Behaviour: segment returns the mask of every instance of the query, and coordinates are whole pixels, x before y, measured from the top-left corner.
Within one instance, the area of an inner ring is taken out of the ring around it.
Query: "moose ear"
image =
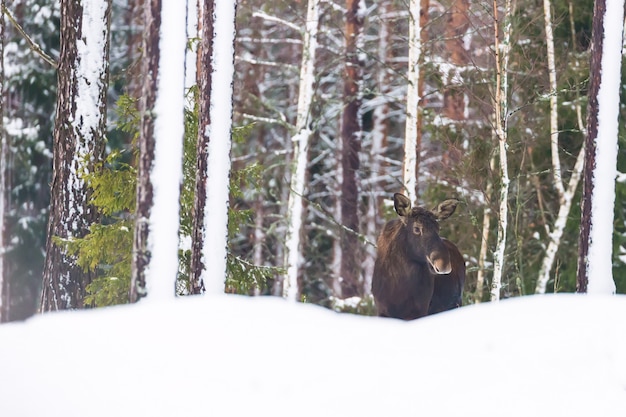
[[[443,220],[448,218],[454,213],[457,206],[460,200],[452,199],[448,199],[439,204],[437,208],[433,212],[438,220]]]
[[[410,199],[403,195],[404,194],[396,193],[394,195],[394,208],[397,214],[402,217],[405,217],[409,215],[411,208],[411,203]]]

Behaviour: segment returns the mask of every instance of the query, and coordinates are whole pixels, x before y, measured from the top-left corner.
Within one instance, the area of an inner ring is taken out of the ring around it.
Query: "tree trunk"
[[[429,39],[428,30],[425,29],[428,22],[429,16],[430,0],[420,0],[420,39],[421,43],[419,55],[420,57],[418,63],[419,68],[418,85],[418,89],[417,93],[419,99],[417,107],[416,147],[415,156],[415,171],[416,175],[415,188],[415,192],[416,200],[420,193],[420,186],[418,180],[420,172],[423,130],[423,110],[427,104],[428,100],[424,96],[425,65],[423,66],[425,54],[425,46],[428,45]]]
[[[126,91],[129,96],[135,99],[140,99],[142,92],[141,55],[144,24],[144,2],[147,0],[128,0],[128,5],[126,9],[125,23],[129,29],[129,33],[127,39],[127,59],[130,63],[126,75],[127,82]]]
[[[142,91],[139,102],[140,124],[140,130],[138,142],[137,191],[134,238],[131,271],[130,301],[135,302],[146,295],[146,275],[151,256],[148,246],[149,230],[149,223],[154,195],[153,185],[150,179],[150,173],[155,156],[154,119],[153,111],[156,100],[160,53],[159,44],[159,32],[161,24],[161,0],[144,0],[144,36],[142,45],[143,53],[141,64],[141,72],[144,76]]]
[[[553,227],[548,235],[549,241],[538,276],[535,292],[539,294],[545,293],[551,270],[567,223],[573,200],[582,172],[584,157],[584,142],[579,153],[566,189],[564,186],[561,172],[559,151],[557,86],[555,57],[551,18],[551,5],[550,0],[544,0],[544,21],[545,27],[549,76],[551,90],[550,101],[550,137],[552,158],[553,182],[559,198],[559,211]],[[586,131],[582,121],[580,101],[576,99],[576,111],[578,118],[579,129],[582,133]],[[575,43],[575,35],[573,21],[571,25],[573,45]],[[570,9],[570,18],[573,18]]]
[[[360,264],[361,254],[358,236],[359,227],[358,204],[359,193],[358,176],[360,166],[359,157],[361,146],[361,94],[360,87],[362,76],[362,63],[359,58],[362,37],[364,0],[347,0],[346,27],[346,57],[343,96],[344,106],[341,127],[341,139],[342,143],[341,152],[342,179],[341,186],[341,222],[343,226],[341,233],[341,286],[343,299],[363,294],[360,276]]]
[[[366,236],[370,242],[376,242],[379,232],[379,228],[382,222],[382,192],[384,183],[381,178],[385,177],[385,165],[382,161],[388,142],[388,122],[389,104],[386,98],[390,89],[390,71],[388,67],[391,48],[391,35],[390,26],[385,18],[379,21],[378,60],[380,64],[377,68],[377,86],[379,96],[385,98],[374,110],[372,115],[371,148],[368,156],[371,160],[370,164],[371,176],[371,190],[368,199],[367,211],[365,220]],[[364,287],[364,295],[371,295],[371,283],[376,255],[376,246],[367,244],[365,259],[363,263]],[[390,0],[385,0],[380,3],[380,16],[386,16],[391,10],[391,4]]]
[[[208,149],[210,138],[205,134],[211,125],[211,114],[208,110],[210,105],[213,69],[212,55],[213,51],[214,19],[215,5],[212,0],[199,0],[198,26],[200,42],[198,49],[198,60],[196,73],[198,90],[198,132],[196,150],[196,185],[194,199],[193,213],[190,289],[192,294],[202,294],[205,290],[204,277],[206,266],[203,257],[203,249],[205,245],[206,233],[204,222],[206,209]]]
[[[496,0],[493,4],[494,16],[496,76],[494,113],[496,136],[498,141],[500,174],[500,182],[498,228],[496,247],[494,258],[494,271],[491,289],[491,301],[498,301],[500,297],[501,284],[505,258],[506,239],[508,220],[508,191],[509,183],[507,147],[508,89],[508,66],[510,46],[512,11],[511,0],[506,0],[505,5],[503,31],[503,39],[500,43],[498,12]]]
[[[486,273],[486,265],[489,243],[489,234],[492,214],[491,203],[493,196],[493,182],[490,177],[488,177],[485,192],[485,205],[483,211],[483,219],[481,235],[481,244],[478,259],[478,267],[476,285],[474,296],[474,303],[478,303],[482,302],[483,296]],[[495,158],[493,155],[490,159],[490,167],[489,172],[493,172],[495,169]]]
[[[179,206],[180,187],[182,180],[182,156],[184,129],[184,87],[185,77],[184,68],[186,39],[186,3],[154,0],[147,3],[145,18],[147,32],[144,45],[144,60],[146,80],[140,104],[141,130],[139,140],[140,153],[139,157],[137,199],[137,214],[133,247],[131,286],[131,301],[137,301],[140,297],[148,295],[153,299],[166,299],[175,297],[175,283],[178,270]],[[167,16],[167,20],[161,20],[161,16]]]
[[[296,134],[292,137],[293,147],[293,158],[290,188],[286,215],[288,220],[285,248],[285,267],[288,273],[283,279],[282,295],[291,301],[296,301],[299,295],[298,280],[300,267],[302,222],[304,214],[303,197],[305,191],[306,173],[308,162],[308,150],[310,137],[312,133],[309,126],[313,92],[319,18],[319,0],[309,0],[307,4],[307,12],[306,25],[303,38],[302,61],[300,71],[296,125]]]
[[[4,68],[4,58],[0,63],[0,323],[8,321],[8,279],[5,268],[5,255],[7,251],[6,221],[8,197],[8,179],[7,175],[8,171],[8,142],[4,127],[4,78],[5,73]],[[0,57],[4,57],[5,29],[5,22],[4,18],[0,20]],[[0,0],[0,10],[3,10],[5,6],[5,0]]]
[[[108,60],[111,1],[107,0],[104,5],[73,0],[61,0],[61,49],[58,71],[58,94],[54,133],[53,158],[53,176],[51,188],[51,201],[43,279],[43,290],[40,307],[42,311],[82,308],[85,288],[91,282],[91,274],[85,272],[77,265],[76,257],[68,253],[62,242],[77,237],[83,237],[88,231],[89,227],[98,217],[96,210],[88,204],[90,192],[83,175],[92,172],[102,159],[106,129],[106,94],[108,87]],[[94,30],[93,24],[102,24],[101,30]]]
[[[199,123],[197,147],[197,169],[192,238],[192,289],[195,294],[205,289],[214,294],[224,293],[226,267],[231,137],[232,105],[232,83],[234,68],[234,33],[235,5],[234,1],[216,0],[204,0],[199,16],[200,37],[198,82],[199,104]],[[224,23],[217,27],[218,20]]]
[[[593,24],[591,46],[590,78],[588,97],[587,126],[588,134],[585,141],[584,181],[581,208],[581,223],[577,280],[577,293],[615,293],[615,285],[612,272],[612,246],[617,156],[619,99],[621,60],[613,58],[621,56],[624,8],[624,2],[600,0],[596,0],[594,6]]]
[[[450,69],[447,74],[448,85],[444,92],[444,107],[443,112],[445,116],[452,120],[459,121],[465,119],[465,93],[459,85],[460,81],[454,81],[460,78],[460,69],[468,63],[469,57],[464,44],[464,36],[469,26],[468,11],[469,13],[469,0],[454,0],[447,17],[445,35],[446,39],[445,43],[449,58]]]
[[[419,94],[419,63],[421,52],[421,41],[420,14],[421,6],[419,0],[411,0],[409,3],[409,24],[408,55],[406,116],[403,168],[403,183],[408,197],[414,205],[417,201],[417,174],[416,170],[418,165],[419,152],[417,140],[418,136],[418,108],[420,99]]]

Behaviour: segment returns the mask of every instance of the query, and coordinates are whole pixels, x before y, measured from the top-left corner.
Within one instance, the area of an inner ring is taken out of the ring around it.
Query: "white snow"
[[[106,2],[86,2],[82,8],[81,38],[76,40],[75,78],[76,82],[75,111],[68,121],[72,123],[75,134],[74,152],[67,179],[67,185],[64,192],[67,198],[68,218],[71,222],[66,231],[67,236],[71,238],[74,232],[81,230],[78,222],[83,208],[81,203],[77,204],[72,200],[84,198],[84,186],[85,182],[81,174],[88,174],[89,161],[93,159],[94,145],[102,133],[103,122],[106,116],[101,108],[102,98],[106,93],[106,76],[109,64],[107,58],[107,44],[108,30],[106,26],[109,6]]]
[[[411,322],[334,313],[320,307],[288,302],[276,297],[205,296],[86,311],[52,313],[36,317],[24,323],[0,325],[0,416],[29,416],[253,416],[425,416],[584,416],[623,417],[626,413],[626,327],[615,320],[626,315],[626,296],[558,295],[531,296],[468,307]]]
[[[615,293],[616,288],[612,273],[612,245],[615,193],[615,183],[617,172],[619,94],[621,81],[622,35],[624,20],[624,0],[620,1],[607,1],[604,19],[603,50],[598,98],[598,132],[596,140],[596,167],[594,168],[590,241],[587,263],[589,280],[587,291],[591,293]]]
[[[162,22],[160,30],[161,34],[159,45],[160,51],[160,58],[156,101],[154,111],[156,115],[154,128],[155,142],[155,157],[150,175],[154,190],[153,205],[150,215],[150,230],[148,244],[151,255],[150,263],[147,270],[146,285],[149,300],[175,297],[175,279],[178,268],[178,241],[179,191],[182,178],[182,157],[184,126],[184,96],[186,29],[186,10],[185,3],[178,0],[164,0],[162,4]],[[163,277],[172,277],[164,281]]]
[[[107,19],[106,17],[109,12],[107,2],[85,2],[83,6],[82,23],[82,38],[78,40],[76,46],[77,50],[76,75],[77,86],[75,119],[78,123],[75,127],[81,138],[85,138],[85,143],[78,142],[76,154],[77,158],[86,158],[91,151],[90,147],[85,145],[94,141],[103,117],[100,107],[101,101],[101,95],[106,94],[106,88],[103,77],[108,68],[108,63],[106,53],[106,48],[108,33],[106,26]]]

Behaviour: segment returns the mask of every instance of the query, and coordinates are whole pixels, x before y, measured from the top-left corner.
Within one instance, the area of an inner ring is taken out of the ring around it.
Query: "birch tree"
[[[232,117],[232,88],[234,68],[235,2],[223,0],[203,0],[199,16],[200,40],[198,74],[198,97],[199,125],[197,143],[197,167],[192,239],[192,289],[194,293],[199,293],[204,289],[213,294],[223,293],[226,272],[228,208]]]
[[[555,221],[552,230],[548,229],[548,243],[538,276],[535,292],[541,294],[545,293],[550,274],[563,234],[572,205],[574,195],[578,186],[582,171],[584,159],[584,143],[580,150],[566,188],[561,172],[561,163],[559,153],[558,104],[557,79],[555,57],[554,39],[552,27],[551,8],[551,0],[543,0],[544,12],[544,21],[550,89],[550,142],[553,182],[554,187],[557,193],[559,204],[559,210]],[[582,119],[580,102],[576,101],[576,109],[579,131],[585,132]],[[572,41],[575,41],[574,27],[572,23]]]
[[[420,100],[419,93],[419,63],[422,47],[420,34],[421,30],[420,25],[420,0],[409,0],[409,29],[408,46],[409,50],[408,57],[407,84],[406,119],[404,148],[403,171],[403,183],[408,197],[413,203],[417,203],[417,174],[416,170],[419,157],[419,152],[417,140],[418,136],[418,108]]]
[[[103,156],[106,119],[106,92],[108,87],[109,65],[108,56],[111,1],[97,2],[69,0],[61,0],[61,49],[58,68],[58,90],[53,149],[53,175],[51,189],[51,201],[43,279],[43,289],[40,307],[42,311],[82,308],[85,288],[92,278],[77,265],[75,256],[68,253],[63,241],[85,236],[90,225],[99,217],[97,211],[88,204],[89,196],[88,185],[83,178],[84,173],[92,172]]]
[[[293,147],[293,160],[287,211],[287,218],[288,222],[285,247],[285,265],[287,274],[283,281],[283,296],[292,301],[296,301],[299,293],[298,284],[298,277],[301,266],[301,246],[302,220],[304,215],[303,198],[305,192],[306,170],[308,162],[308,151],[309,143],[312,132],[310,128],[310,114],[313,97],[313,89],[319,18],[319,0],[309,0],[307,4],[307,14],[305,28],[303,36],[302,59],[300,73],[296,125],[296,134],[292,137]]]
[[[139,105],[141,121],[139,141],[139,150],[135,229],[133,247],[130,299],[134,302],[150,293],[153,300],[174,297],[174,288],[178,265],[177,251],[178,246],[179,189],[182,176],[182,157],[184,90],[184,69],[186,38],[186,3],[173,0],[145,0],[144,7],[145,31],[143,43],[142,73],[145,78]]]
[[[505,257],[506,239],[508,220],[508,200],[509,182],[507,149],[508,89],[508,66],[510,50],[511,26],[512,11],[511,0],[506,0],[505,4],[502,41],[500,41],[500,33],[497,0],[493,1],[494,20],[494,46],[496,70],[496,77],[494,107],[495,133],[498,146],[500,177],[498,224],[497,240],[494,256],[494,270],[490,296],[492,301],[499,301]]]
[[[581,223],[577,280],[577,292],[614,294],[616,289],[613,277],[612,246],[616,175],[619,101],[619,95],[621,79],[622,41],[624,18],[624,1],[595,0],[591,44],[589,95],[587,115],[587,128],[588,132],[585,142],[584,174],[583,192],[581,206]]]

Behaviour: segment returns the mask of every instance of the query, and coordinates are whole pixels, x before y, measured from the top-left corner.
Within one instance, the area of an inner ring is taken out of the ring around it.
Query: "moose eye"
[[[413,227],[413,233],[418,236],[422,234],[422,230],[420,226],[416,224],[414,224]]]

